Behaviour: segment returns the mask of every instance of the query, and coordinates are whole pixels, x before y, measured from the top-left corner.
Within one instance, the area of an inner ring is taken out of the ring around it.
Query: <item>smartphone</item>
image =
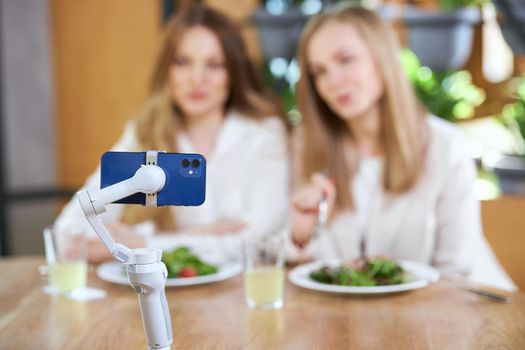
[[[198,206],[205,202],[206,160],[201,154],[165,153],[159,152],[157,158],[157,166],[163,169],[166,175],[166,182],[164,187],[157,195],[157,206]],[[101,159],[101,189],[132,177],[141,166],[146,164],[146,152],[105,152]],[[146,197],[145,193],[138,193],[113,203],[130,204],[138,204],[145,205]]]

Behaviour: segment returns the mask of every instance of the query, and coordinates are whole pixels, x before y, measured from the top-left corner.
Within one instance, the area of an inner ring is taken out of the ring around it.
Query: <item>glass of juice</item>
[[[266,309],[277,309],[283,307],[284,277],[284,237],[281,235],[266,235],[268,236],[249,237],[245,237],[243,241],[243,255],[244,277],[245,300],[249,308]]]
[[[48,266],[48,271],[49,285],[46,289],[52,294],[59,294],[67,296],[74,295],[75,292],[85,288],[87,280],[87,240],[84,233],[75,233],[57,230],[52,227],[48,227],[43,230],[46,259]]]

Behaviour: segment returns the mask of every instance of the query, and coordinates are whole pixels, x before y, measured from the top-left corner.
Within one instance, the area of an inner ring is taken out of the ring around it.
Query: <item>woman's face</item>
[[[222,113],[229,93],[229,79],[225,63],[225,56],[217,36],[210,30],[201,26],[197,26],[187,29],[184,33],[178,46],[169,73],[169,83],[173,101],[179,107],[186,118],[199,118],[218,113]]]
[[[341,118],[347,120],[364,115],[376,105],[383,94],[383,85],[380,72],[368,47],[357,31],[352,25],[336,21],[331,21],[321,26],[311,38],[307,47],[308,67],[314,81],[317,92],[327,105]]]

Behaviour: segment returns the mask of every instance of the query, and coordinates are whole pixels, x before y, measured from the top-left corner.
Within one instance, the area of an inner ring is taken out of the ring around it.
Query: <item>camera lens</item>
[[[187,159],[183,159],[185,160],[182,160],[181,165],[184,169],[185,168],[189,167],[190,163],[191,162]]]
[[[200,165],[200,161],[198,159],[194,159],[192,162],[192,167],[194,168],[198,168]]]

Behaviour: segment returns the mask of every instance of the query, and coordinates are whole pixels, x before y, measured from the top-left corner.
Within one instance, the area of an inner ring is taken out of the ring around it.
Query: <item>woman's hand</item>
[[[313,236],[318,223],[318,214],[319,204],[324,193],[328,204],[329,213],[333,207],[336,195],[336,188],[332,181],[322,173],[316,173],[312,175],[310,183],[306,186],[300,189],[293,195],[291,203],[292,227],[292,240],[297,247],[303,248],[310,240]]]
[[[145,239],[141,236],[132,230],[131,226],[121,223],[115,223],[113,224],[108,224],[107,228],[115,242],[123,244],[131,249],[136,248],[145,247]],[[105,261],[112,260],[112,254],[98,237],[95,237],[88,239],[87,247],[88,255],[88,262],[93,263],[100,263]]]

